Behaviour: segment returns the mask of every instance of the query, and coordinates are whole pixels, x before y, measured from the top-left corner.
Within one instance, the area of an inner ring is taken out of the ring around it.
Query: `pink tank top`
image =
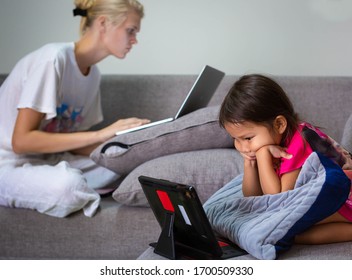
[[[301,168],[305,161],[308,157],[313,151],[308,142],[304,138],[301,134],[304,127],[308,127],[310,129],[314,130],[320,137],[327,138],[327,135],[320,131],[318,128],[314,127],[308,123],[301,123],[298,128],[298,129],[294,134],[291,140],[287,146],[287,152],[292,155],[292,159],[286,159],[282,158],[280,166],[277,172],[280,177],[284,174],[295,170]]]

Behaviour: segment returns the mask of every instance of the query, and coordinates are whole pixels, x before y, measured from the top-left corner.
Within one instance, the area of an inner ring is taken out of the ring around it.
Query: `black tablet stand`
[[[154,253],[155,253],[172,260],[181,259],[214,259],[214,256],[204,252],[192,247],[180,244],[175,241],[174,228],[174,223],[175,213],[167,211],[165,214],[165,221],[161,233],[159,237],[158,242],[150,244],[154,249]]]
[[[174,225],[175,213],[168,211],[165,214],[165,218],[163,227],[161,233],[159,237],[158,242],[152,243],[151,242],[150,246],[154,247],[154,253],[162,256],[172,260],[181,259],[193,259],[207,260],[222,259],[222,256],[215,255],[181,243],[176,241],[175,238]],[[248,253],[236,245],[232,245],[230,250],[224,252],[224,258],[237,257]]]
[[[175,260],[176,258],[175,242],[174,237],[174,227],[173,229],[175,213],[171,212],[166,212],[165,215],[165,222],[160,235],[158,241],[155,246],[154,252],[169,259]]]

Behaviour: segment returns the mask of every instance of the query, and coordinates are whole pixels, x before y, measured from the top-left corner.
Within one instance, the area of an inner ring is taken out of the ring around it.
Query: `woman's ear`
[[[283,134],[286,130],[287,126],[287,119],[282,115],[280,115],[276,117],[274,121],[274,128],[279,134]]]
[[[106,16],[102,16],[104,15],[97,17],[95,21],[96,25],[97,25],[98,29],[101,33],[105,33],[106,31],[107,24],[107,20]]]

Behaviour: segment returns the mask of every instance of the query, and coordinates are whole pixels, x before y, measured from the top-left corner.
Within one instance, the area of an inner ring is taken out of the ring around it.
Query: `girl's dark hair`
[[[299,120],[297,113],[294,110],[293,105],[284,91],[275,81],[265,76],[256,74],[242,76],[238,81],[236,81],[225,98],[221,106],[219,118],[220,125],[224,127],[225,123],[241,123],[247,121],[263,124],[272,129],[273,122],[277,116],[281,115],[285,117],[287,121],[287,128],[285,133],[283,136],[283,144],[292,137],[298,126]]]

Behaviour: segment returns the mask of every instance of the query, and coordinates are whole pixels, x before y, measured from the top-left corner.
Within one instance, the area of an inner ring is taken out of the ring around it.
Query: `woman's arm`
[[[44,114],[28,108],[19,110],[12,138],[12,144],[14,152],[19,154],[34,153],[53,153],[76,150],[86,153],[97,145],[104,142],[114,136],[117,131],[130,128],[144,124],[150,121],[147,120],[134,118],[119,120],[111,125],[98,131],[79,132],[69,133],[52,133],[44,132],[39,130],[40,124],[44,116]],[[90,147],[84,151],[80,149]]]

